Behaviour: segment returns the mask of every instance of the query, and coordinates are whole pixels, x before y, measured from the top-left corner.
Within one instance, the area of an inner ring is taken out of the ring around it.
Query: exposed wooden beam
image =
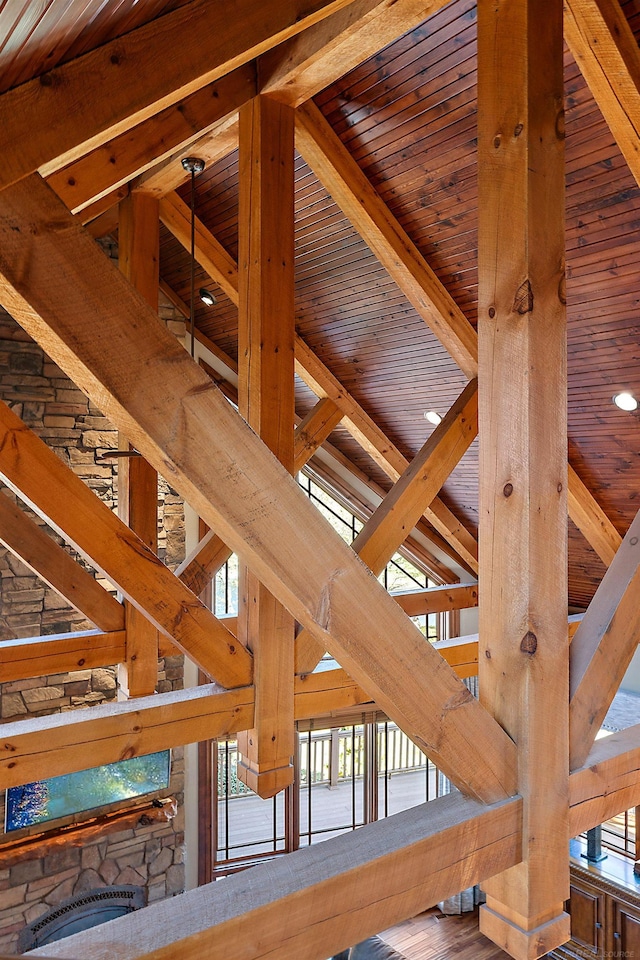
[[[323,448],[328,455],[328,459],[318,452],[309,464],[309,473],[312,479],[328,488],[332,495],[347,509],[351,510],[362,522],[366,522],[378,502],[382,501],[387,492],[329,442],[325,442]],[[421,535],[420,543],[412,534],[405,542],[402,549],[406,550],[407,558],[429,573],[435,579],[445,584],[459,582],[460,577],[426,546],[422,537],[456,563],[466,566],[450,544],[422,518],[415,527]],[[371,494],[360,492],[359,487]]]
[[[339,77],[345,75],[395,39],[421,23],[444,5],[444,0],[372,0],[360,0],[349,7],[259,58],[258,69],[261,93],[270,95],[295,107],[310,99]]]
[[[570,778],[570,836],[573,837],[600,824],[640,803],[640,779],[637,774],[640,767],[640,724],[595,741],[584,765],[572,772]]]
[[[125,656],[125,633],[123,629],[107,633],[88,631],[34,638],[25,638],[0,642],[0,683],[54,675],[60,673],[116,664],[123,661]]]
[[[477,434],[477,380],[469,382],[451,408],[376,510],[372,514],[352,543],[352,548],[376,576],[380,575],[391,558],[414,527]],[[304,673],[312,671],[324,653],[317,641],[303,632],[296,638],[296,671]]]
[[[317,450],[325,441],[343,418],[343,413],[331,399],[325,398],[319,400],[316,404],[296,427],[294,438],[294,475],[300,471]]]
[[[435,642],[433,646],[462,679],[478,675],[478,638],[477,634],[468,636],[458,637]]]
[[[211,883],[162,904],[162,923],[150,923],[149,914],[156,906],[110,922],[97,938],[94,931],[86,931],[34,951],[34,955],[79,958],[83,960],[167,960],[178,955],[185,960],[224,955],[227,960],[288,960],[297,957],[320,960],[404,919],[518,861],[521,844],[521,801],[517,798],[487,808],[453,793],[342,836],[257,866],[247,873],[230,876],[222,883]]]
[[[409,461],[398,449],[308,346],[298,334],[295,347],[297,373],[317,396],[330,398],[343,412],[343,425],[394,483],[408,467]],[[471,570],[477,572],[477,544],[473,538],[437,497],[424,512],[425,517],[448,541]]]
[[[433,587],[423,590],[412,590],[400,592],[394,592],[390,594],[410,617],[433,613],[470,608],[478,606],[478,584],[454,584],[440,587]]]
[[[407,460],[299,336],[295,337],[296,371],[319,398],[332,400],[342,412],[345,427],[371,457],[395,482],[408,466]],[[426,518],[447,541],[470,570],[477,573],[477,545],[472,536],[439,498],[435,498],[425,512]],[[220,245],[205,227],[197,221],[196,232],[196,259],[215,281],[225,288],[232,302],[238,303],[238,288],[237,269],[233,270],[227,254],[219,255]],[[185,245],[187,236],[184,218],[181,225],[175,213],[172,220],[177,236]],[[172,202],[176,210],[178,205]]]
[[[292,108],[264,97],[257,97],[241,108],[239,152],[239,217],[238,408],[241,415],[290,474],[294,470],[293,426],[295,417],[294,364],[294,120]],[[252,651],[254,664],[255,725],[238,735],[238,778],[260,796],[267,799],[294,782],[295,735],[293,718],[295,621],[290,613],[240,558],[239,579],[238,640]]]
[[[151,168],[157,169],[158,164],[171,158],[176,167],[180,167],[179,178],[185,175],[175,151],[179,151],[182,155],[194,139],[199,138],[239,108],[242,103],[256,94],[255,64],[248,63],[181,100],[51,175],[48,182],[73,213],[77,213]],[[145,192],[153,192],[149,186]]]
[[[296,105],[326,87],[377,50],[423,20],[442,5],[442,0],[430,0],[427,4],[414,0],[357,0],[344,9],[345,16],[328,16],[326,28],[322,29],[324,21],[304,31],[304,41],[299,44],[280,43],[273,59],[259,58],[257,66],[266,93],[292,105]],[[192,143],[189,150],[205,160],[208,166],[232,152],[238,145],[237,117],[228,117],[225,121]],[[180,163],[180,154],[174,154],[143,174],[132,187],[164,195],[186,182]]]
[[[640,628],[640,606],[638,602],[638,591],[640,587],[640,511],[636,516],[594,596],[573,639],[570,652],[570,769],[582,766],[593,744],[609,707],[638,645],[638,632]]]
[[[608,566],[612,563],[617,550],[622,542],[622,538],[609,518],[570,464],[568,464],[568,505],[570,517],[603,562]]]
[[[192,592],[199,596],[230,557],[232,552],[214,532],[210,530],[198,543],[194,549],[176,569],[175,573]]]
[[[334,654],[344,668],[462,789],[487,801],[513,793],[516,751],[510,739],[483,709],[309,501],[291,477],[104,255],[37,175],[0,193],[0,301],[52,358],[100,407],[106,416],[153,463],[227,545],[245,559],[264,585]],[[26,430],[14,423],[1,452],[21,442]],[[95,320],[89,328],[84,320],[89,307]],[[92,542],[96,539],[95,524],[91,526]]]
[[[176,641],[199,666],[226,686],[245,685],[251,679],[251,657],[228,631],[142,542],[3,402],[0,406],[0,476],[66,540],[70,543],[112,582],[153,621],[157,628]],[[157,317],[140,297],[136,302],[148,310],[156,326],[160,327]],[[112,344],[122,358],[124,346],[116,337]],[[96,246],[95,250],[107,266],[112,266]]]
[[[238,148],[239,127],[238,122],[238,109],[214,125],[200,136],[192,140],[189,146],[189,153],[196,155],[204,161],[207,168],[211,167]],[[184,150],[180,150],[160,160],[131,182],[131,190],[146,192],[161,198],[167,196],[189,180],[181,164],[181,160],[184,155]],[[254,82],[255,91],[251,96],[257,94],[257,86]],[[255,60],[251,65],[255,75]],[[251,97],[247,97],[242,102],[246,102]]]
[[[394,486],[354,540],[351,546],[377,577],[382,571],[434,498],[477,434],[477,380],[471,380]]]
[[[237,0],[233,17],[221,15],[220,5],[206,0],[193,1],[1,95],[0,102],[0,187],[7,186],[37,170],[46,176],[99,146],[251,60],[262,53],[349,4],[350,0],[293,0],[285,5],[279,0],[267,0],[258,7],[250,0]],[[78,103],[91,103],[91,110],[78,110]],[[177,48],[183,53],[179,58],[174,55]],[[56,116],[55,126],[49,121]]]
[[[196,331],[196,338],[219,360],[222,367],[212,368],[200,357],[199,363],[227,397],[237,404],[237,389],[234,385],[237,381],[237,364],[209,338]],[[422,544],[417,542],[413,537],[408,537],[404,546],[409,559],[430,570],[431,574],[444,583],[454,583],[460,578]],[[344,468],[353,479],[372,491],[376,500],[382,500],[386,493],[336,448],[325,440],[323,448],[334,463]],[[460,563],[461,559],[450,544],[430,526],[420,519],[416,527],[426,538],[455,562]],[[360,509],[363,505],[359,498],[355,496],[349,480],[343,490],[347,497],[343,505],[348,509],[355,509],[356,514],[364,523],[370,514],[370,507],[364,515]],[[328,466],[325,462],[320,463],[317,456],[311,469],[317,475],[327,476]],[[329,482],[336,496],[335,483],[343,484],[334,471],[329,469],[333,477]],[[454,518],[447,528],[455,528],[458,523]],[[450,514],[441,502],[437,501],[446,512]],[[296,414],[297,428],[301,425]]]
[[[470,323],[375,190],[314,103],[307,103],[297,110],[297,147],[305,160],[407,298],[469,379],[477,377],[477,336]]]
[[[546,0],[543,13],[537,0],[478,5],[478,173],[479,177],[478,296],[480,477],[479,536],[483,599],[480,608],[479,688],[481,700],[515,740],[518,748],[518,791],[523,798],[523,862],[486,884],[487,901],[480,914],[481,931],[518,960],[534,960],[568,940],[571,921],[563,906],[569,895],[568,830],[568,650],[566,621],[567,565],[567,387],[566,354],[562,0]],[[518,56],[514,58],[514,38],[518,38]]]
[[[176,570],[176,575],[198,596],[230,557],[232,552],[213,531],[208,531]],[[342,418],[342,414],[330,400],[319,402],[306,419],[298,424],[294,436],[294,473],[298,472],[309,460],[319,445],[323,443],[333,427]],[[213,372],[201,362],[202,367],[212,376]],[[235,395],[234,399],[237,403],[237,391],[232,386],[231,390]],[[209,343],[210,347],[216,345]]]
[[[174,747],[205,740],[234,735],[252,725],[255,693],[253,686],[225,692],[212,683],[195,688],[143,697],[136,700],[107,703],[86,709],[60,714],[16,720],[3,726],[3,742],[0,746],[0,789]],[[342,670],[337,669],[296,680],[295,720],[331,713],[367,701],[367,695]],[[47,640],[34,644],[34,655],[47,645]],[[63,639],[53,639],[50,645],[60,651]],[[83,637],[91,643],[92,637],[86,633]],[[16,650],[21,641],[11,641]],[[102,637],[96,634],[95,641],[100,642]],[[71,645],[70,637],[63,641]]]
[[[251,686],[224,692],[212,684],[175,692],[169,697],[161,694],[96,706],[89,709],[15,721],[3,727],[3,742],[0,748],[0,784],[5,788],[151,753],[197,741],[228,736],[250,725],[253,719],[254,692]]]
[[[160,242],[159,204],[154,198],[143,195],[129,195],[119,206],[118,262],[120,270],[156,313],[158,309]],[[154,554],[158,552],[158,473],[143,457],[120,458],[118,470],[118,515]],[[125,661],[118,665],[118,683],[124,696],[135,697],[151,694],[156,690],[158,674],[158,631],[142,612],[125,599],[127,645]],[[127,451],[132,449],[125,437],[120,436],[120,446]]]
[[[6,496],[0,496],[0,541],[40,578],[104,632],[124,630],[124,607],[36,523],[27,516],[23,510]]]
[[[238,116],[237,112],[228,116],[217,124],[208,132],[194,140],[189,147],[189,153],[202,159],[208,169],[238,148]],[[189,175],[180,164],[185,152],[179,151],[156,164],[131,182],[131,190],[149,193],[159,198],[167,195],[189,181]]]
[[[636,181],[640,184],[640,54],[635,37],[619,0],[568,0],[565,4],[564,32],[567,43]]]
[[[112,222],[117,226],[118,214],[118,206],[120,202],[125,199],[129,192],[128,186],[124,185],[110,192],[84,208],[81,212],[76,215],[79,222],[85,225],[96,222],[100,219],[103,223]],[[94,236],[105,235],[93,233]]]
[[[310,719],[340,713],[352,706],[369,703],[370,699],[364,690],[360,687],[341,669],[335,669],[295,678],[295,698],[294,707],[296,720]]]

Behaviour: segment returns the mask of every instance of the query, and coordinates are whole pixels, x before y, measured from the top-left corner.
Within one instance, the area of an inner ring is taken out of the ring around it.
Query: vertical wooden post
[[[218,745],[216,740],[207,740],[197,744],[197,798],[198,820],[197,828],[198,844],[197,867],[198,885],[203,885],[213,880],[217,852],[218,808]],[[208,609],[215,610],[213,580],[209,580],[199,596]],[[198,539],[200,542],[210,529],[200,517],[198,523]],[[198,671],[198,685],[208,684],[209,679],[203,671]]]
[[[480,698],[518,745],[518,789],[524,799],[523,862],[485,884],[487,903],[481,912],[481,930],[518,960],[534,960],[570,937],[569,918],[563,908],[569,893],[568,834],[568,642],[566,626],[567,562],[566,339],[564,261],[564,170],[562,0],[483,0],[478,4],[479,120],[479,304],[480,576],[481,580],[479,678]]]
[[[286,468],[293,472],[294,378],[294,229],[293,189],[294,126],[292,109],[260,96],[240,110],[239,311],[239,411]],[[255,711],[256,727],[239,738],[239,751],[243,755],[238,767],[238,777],[262,797],[271,797],[293,781],[294,725],[293,715],[294,619],[245,567],[241,579],[238,637],[254,654]]]
[[[127,197],[119,206],[119,265],[123,273],[154,309],[158,310],[159,266],[159,214],[158,200],[148,195],[138,193]],[[118,462],[118,510],[120,518],[155,552],[157,551],[157,472],[141,457],[121,457]],[[152,694],[156,690],[158,669],[158,631],[138,610],[125,600],[126,636],[126,661],[119,666],[118,678],[120,689],[125,696],[134,697]]]

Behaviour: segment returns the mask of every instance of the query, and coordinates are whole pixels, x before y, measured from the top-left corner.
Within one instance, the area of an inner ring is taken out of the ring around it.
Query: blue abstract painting
[[[170,765],[170,750],[130,759],[87,770],[47,779],[8,789],[6,797],[5,828],[7,832],[65,817],[168,788]]]

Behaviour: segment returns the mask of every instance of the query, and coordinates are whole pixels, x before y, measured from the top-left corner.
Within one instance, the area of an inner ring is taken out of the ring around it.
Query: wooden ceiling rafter
[[[97,400],[105,415],[164,473],[212,529],[217,528],[230,547],[243,554],[259,578],[319,640],[322,636],[345,668],[463,789],[486,800],[510,794],[514,772],[514,745],[485,712],[377,582],[369,576],[348,546],[326,528],[326,523],[239,416],[125,280],[115,270],[46,184],[36,175],[0,193],[2,299],[9,310],[78,385]],[[97,320],[90,331],[83,322],[89,302]],[[48,230],[25,230],[25,224],[45,221]],[[127,378],[116,373],[123,355],[127,355]],[[26,253],[29,270],[16,272],[16,263],[23,263]],[[199,458],[202,446],[218,455]],[[268,491],[277,491],[277,504]],[[186,438],[199,436],[196,445]]]
[[[180,177],[186,176],[178,158],[191,150],[193,144],[214,130],[219,138],[228,123],[236,121],[238,107],[256,94],[255,64],[251,61],[158,113],[117,137],[99,146],[65,167],[52,173],[46,180],[73,213],[80,213],[136,178],[140,179],[151,167],[157,176],[159,168],[173,163],[180,168]],[[150,178],[143,192],[158,193]]]
[[[164,197],[188,182],[189,175],[184,169],[181,162],[184,155],[184,149],[173,153],[159,163],[154,165],[134,179],[130,185],[132,190],[150,193],[159,197]],[[207,169],[232,153],[238,146],[238,113],[234,112],[212,128],[209,132],[193,140],[189,145],[189,153],[203,160]]]
[[[403,34],[417,26],[442,7],[447,0],[386,0],[382,3],[377,0],[357,0],[354,4],[334,14],[323,21],[259,57],[257,63],[260,94],[268,95],[296,107],[309,100],[340,76],[344,75]]]
[[[354,1],[350,0],[295,0],[285,5],[279,0],[265,0],[258,10],[250,0],[239,0],[232,18],[220,18],[218,7],[201,0],[195,0],[179,8],[3,94],[0,98],[4,118],[1,137],[0,187],[8,186],[38,170],[45,177],[246,63],[262,53]],[[92,103],[92,110],[78,110],[78,103]],[[185,54],[177,59],[174,54],[178,47]],[[55,114],[57,123],[52,127],[48,120]],[[104,89],[110,89],[110,97],[103,97]]]
[[[328,398],[323,398],[318,401],[296,427],[294,437],[294,474],[300,471],[317,450],[327,440],[333,431],[343,419],[342,411]]]
[[[195,234],[196,260],[207,273],[220,287],[233,303],[237,306],[239,301],[237,264],[224,248],[196,216],[195,221]],[[174,191],[160,199],[160,219],[185,249],[190,252],[191,236],[191,212],[188,207]]]
[[[295,346],[296,360],[296,372],[320,399],[331,399],[341,412],[345,427],[363,448],[395,483],[409,462],[394,446],[373,421],[308,347],[298,334]],[[221,285],[233,303],[238,303],[237,267],[221,245],[196,216],[196,259],[216,283]],[[425,511],[425,517],[448,542],[469,569],[477,573],[477,545],[470,534],[440,499],[436,497]],[[186,205],[175,195],[161,203],[161,216],[184,248],[190,248],[190,231]]]
[[[568,467],[568,506],[571,519],[606,566],[610,566],[622,542],[622,537],[601,506],[569,462]]]
[[[458,365],[468,380],[477,377],[477,337],[471,324],[391,212],[314,103],[308,103],[297,109],[297,147],[307,163],[415,309]]]
[[[640,184],[640,53],[637,42],[619,0],[567,0],[565,7],[565,38],[579,68],[636,182]]]

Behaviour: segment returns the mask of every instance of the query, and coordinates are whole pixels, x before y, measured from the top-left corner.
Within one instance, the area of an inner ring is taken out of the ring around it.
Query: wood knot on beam
[[[530,280],[526,279],[517,290],[513,306],[516,313],[523,315],[533,311],[534,304],[534,300],[532,288]]]
[[[537,637],[532,631],[528,631],[523,638],[520,645],[520,651],[530,656],[536,655],[537,647]]]

